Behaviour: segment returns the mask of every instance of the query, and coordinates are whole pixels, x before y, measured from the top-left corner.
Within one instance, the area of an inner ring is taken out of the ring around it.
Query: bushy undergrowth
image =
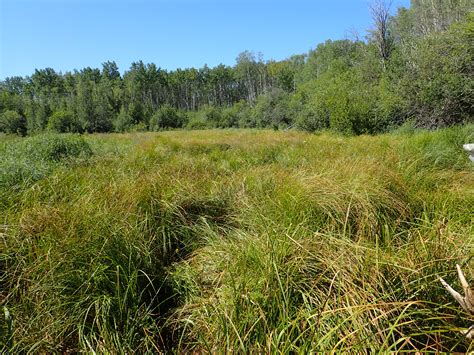
[[[15,161],[25,156],[36,164],[58,164],[24,184],[3,185],[17,188],[15,204],[0,204],[0,302],[9,316],[0,322],[0,346],[11,351],[52,352],[85,351],[108,352],[287,352],[332,351],[470,351],[473,346],[457,330],[470,324],[469,317],[451,300],[437,280],[440,275],[456,286],[454,263],[459,263],[472,279],[474,180],[473,168],[461,146],[473,138],[473,125],[432,132],[403,131],[379,136],[344,137],[325,133],[316,135],[294,132],[242,131],[215,131],[139,133],[125,135],[63,136],[40,136],[24,139],[4,138],[1,155]],[[93,150],[96,157],[85,165],[78,159],[90,156]]]

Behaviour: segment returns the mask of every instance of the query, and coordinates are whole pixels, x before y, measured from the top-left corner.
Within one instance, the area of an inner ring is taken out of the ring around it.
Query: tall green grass
[[[21,191],[35,182],[51,174],[55,169],[73,164],[78,161],[84,161],[91,157],[92,151],[89,145],[82,137],[71,135],[65,135],[61,136],[48,134],[46,135],[26,138],[6,139],[0,142],[0,206],[11,200],[13,194]]]
[[[0,347],[13,353],[22,351],[41,352],[90,351],[103,352],[212,352],[405,351],[471,351],[473,345],[456,330],[472,323],[436,280],[440,275],[456,286],[454,265],[459,262],[472,280],[474,233],[474,170],[461,146],[474,139],[474,125],[432,132],[401,132],[378,136],[343,137],[329,134],[233,130],[223,131],[143,133],[125,135],[47,136],[13,140],[5,137],[0,155],[14,162],[25,160],[48,167],[40,174],[1,186],[16,196],[0,206],[0,303],[8,317],[0,322]],[[74,145],[56,158],[55,149],[26,148],[34,143],[41,145]]]

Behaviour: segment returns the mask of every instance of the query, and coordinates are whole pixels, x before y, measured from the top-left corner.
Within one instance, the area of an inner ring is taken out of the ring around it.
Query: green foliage
[[[82,128],[75,118],[74,115],[69,112],[65,111],[55,111],[50,117],[48,121],[48,129],[60,133],[77,133],[82,131]]]
[[[334,41],[328,40],[324,43],[319,44],[315,50],[311,51],[308,56],[307,62],[298,78],[300,83],[309,81],[315,79],[328,72],[336,74],[347,70],[359,62],[360,62],[364,47],[363,42],[353,42],[349,40],[344,40]]]
[[[187,129],[196,130],[200,130],[205,129],[212,128],[211,124],[203,117],[198,115],[190,115],[190,117],[186,126]]]
[[[230,127],[226,124],[232,120],[232,116],[235,112],[235,110],[231,111],[227,111],[226,113],[221,109],[213,106],[205,105],[195,112],[190,112],[188,115],[189,119],[186,127],[189,129],[221,128]]]
[[[287,92],[292,92],[295,88],[295,80],[296,66],[289,60],[285,61],[277,62],[270,61],[267,65],[268,70],[268,74],[275,82],[275,86]]]
[[[27,121],[28,133],[36,133],[44,131],[47,127],[48,118],[51,116],[52,112],[51,108],[47,101],[36,102],[30,99],[25,99],[24,108]]]
[[[5,110],[10,110],[20,112],[22,109],[23,104],[21,95],[17,93],[5,91],[0,90],[0,112],[7,111]]]
[[[405,73],[400,80],[400,85],[404,88],[400,92],[408,103],[410,110],[418,125],[430,128],[448,126],[471,120],[473,112],[472,98],[474,94],[474,82],[472,78],[473,66],[473,50],[469,43],[472,36],[472,19],[464,23],[455,25],[448,31],[432,34],[418,41],[416,51],[410,53],[406,65]]]
[[[141,102],[131,102],[128,107],[128,114],[130,117],[133,124],[146,123],[146,117],[145,113],[144,108]]]
[[[291,107],[294,107],[295,115],[294,121],[297,128],[302,130],[311,132],[329,128],[329,115],[322,103],[321,97],[317,98],[310,93],[315,82],[310,82],[300,88],[292,97]],[[321,94],[324,91],[320,91]]]
[[[149,127],[150,130],[155,131],[172,128],[182,128],[185,122],[185,116],[180,112],[171,106],[169,105],[164,105],[154,113],[150,120]]]
[[[290,112],[289,101],[289,95],[281,89],[275,89],[259,97],[251,112],[251,116],[253,121],[251,124],[252,127],[262,128],[267,127],[271,127],[275,129],[288,127],[292,121],[294,115]]]
[[[126,109],[122,106],[118,115],[115,121],[114,122],[114,127],[116,132],[124,132],[128,130],[133,126],[134,122],[133,118],[131,116]]]
[[[383,119],[377,116],[375,110],[375,95],[374,88],[364,80],[358,72],[353,70],[344,72],[336,76],[332,75],[324,75],[309,85],[308,105],[308,111],[302,113],[299,119],[299,125],[320,128],[328,127],[337,131],[348,134],[374,133],[383,129],[384,124]]]
[[[242,100],[229,107],[222,109],[221,127],[246,127],[249,118],[251,114],[250,112],[251,108],[246,102]]]
[[[234,66],[224,66],[180,69],[168,71],[158,67],[153,63],[134,62],[122,77],[115,62],[104,62],[101,69],[88,67],[74,72],[58,73],[51,68],[39,69],[30,77],[13,77],[0,81],[0,114],[5,111],[14,111],[26,118],[28,134],[47,130],[49,119],[52,115],[56,131],[78,131],[95,132],[157,130],[191,127],[297,128],[310,131],[329,129],[348,134],[375,133],[395,129],[406,121],[415,122],[417,127],[434,129],[472,121],[474,92],[472,36],[473,30],[472,0],[443,0],[431,1],[412,0],[410,8],[399,8],[396,15],[385,19],[388,9],[380,3],[372,7],[375,22],[366,37],[367,41],[355,40],[327,40],[305,54],[292,56],[282,61],[264,61],[262,54],[246,51],[239,54]],[[80,129],[58,123],[70,119],[55,117],[57,112],[69,112]],[[188,124],[186,117],[189,113],[192,122]]]
[[[396,34],[400,42],[406,42],[412,40],[417,37],[422,37],[429,34],[446,30],[453,24],[472,12],[472,0],[460,0],[454,1],[442,0],[431,2],[420,0],[412,0],[411,5],[409,9],[403,8],[398,8],[398,13],[392,21],[393,32]]]
[[[208,122],[211,127],[223,127],[222,122],[222,113],[221,109],[213,106],[209,106],[207,105],[199,109],[199,114],[202,118],[202,119]]]
[[[407,120],[408,112],[407,105],[409,104],[403,98],[395,84],[386,76],[382,76],[374,90],[376,98],[374,113],[378,118],[379,124],[376,128],[377,130],[382,131],[388,129],[397,127]]]
[[[24,136],[27,132],[27,123],[26,119],[22,115],[15,111],[7,110],[0,114],[0,131],[9,134],[16,134]]]

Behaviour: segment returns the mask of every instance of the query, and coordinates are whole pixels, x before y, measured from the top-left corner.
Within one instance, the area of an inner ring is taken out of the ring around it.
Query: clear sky
[[[191,67],[214,66],[220,63],[233,65],[238,54],[246,49],[264,53],[264,59],[284,59],[291,55],[304,53],[327,39],[351,38],[351,34],[356,30],[362,38],[371,24],[368,8],[369,0],[43,0],[0,0],[0,79],[16,75],[31,75],[35,68],[51,67],[62,72],[85,67],[101,67],[101,62],[114,59],[123,73],[133,61],[155,62],[159,67],[168,69]],[[393,0],[393,12],[400,6],[409,7],[409,0]]]

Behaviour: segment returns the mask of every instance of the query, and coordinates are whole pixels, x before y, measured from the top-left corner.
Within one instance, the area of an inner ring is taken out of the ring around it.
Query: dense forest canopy
[[[377,2],[369,6],[374,24],[365,39],[328,40],[306,54],[293,56],[283,61],[264,61],[262,56],[248,51],[239,54],[234,66],[226,66],[165,70],[152,63],[135,62],[122,76],[114,61],[104,62],[101,69],[88,67],[78,71],[59,73],[51,68],[36,70],[30,77],[10,77],[0,82],[0,131],[21,134],[50,130],[61,132],[103,132],[135,130],[157,130],[173,128],[244,127],[300,128],[306,130],[331,129],[351,134],[383,132],[409,121],[419,127],[434,128],[452,125],[473,120],[474,76],[474,25],[473,0],[412,0],[410,8],[399,8],[396,15],[390,17],[387,3]]]

